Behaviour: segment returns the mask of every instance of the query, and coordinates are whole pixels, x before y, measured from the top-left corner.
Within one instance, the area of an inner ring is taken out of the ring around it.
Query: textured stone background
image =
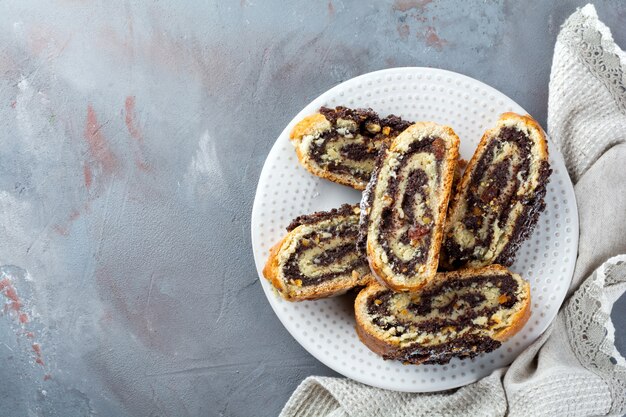
[[[403,0],[372,2],[330,0],[281,2],[252,0],[200,2],[62,1],[46,3],[15,0],[0,3],[0,287],[0,307],[6,306],[0,321],[0,416],[243,416],[276,415],[300,380],[311,374],[334,375],[297,344],[276,319],[259,286],[250,248],[249,220],[256,184],[264,159],[281,129],[306,103],[335,84],[365,72],[396,66],[433,66],[460,72],[492,85],[517,101],[545,124],[552,48],[561,23],[583,1],[519,2]],[[616,1],[596,4],[601,19],[611,27],[617,42],[626,45],[626,4]],[[619,348],[626,351],[626,302],[622,301],[614,312]]]

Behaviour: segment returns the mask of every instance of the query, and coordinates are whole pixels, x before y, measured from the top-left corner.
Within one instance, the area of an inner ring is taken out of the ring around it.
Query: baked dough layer
[[[290,301],[321,298],[341,294],[355,287],[367,284],[370,280],[369,269],[366,259],[356,249],[356,243],[360,210],[358,206],[345,204],[338,209],[298,217],[287,228],[288,234],[271,249],[269,258],[263,271],[264,275],[274,286],[282,297]]]
[[[530,314],[530,285],[516,274],[499,265],[492,265],[484,268],[464,270],[438,274],[436,279],[420,290],[412,293],[396,293],[377,283],[373,283],[359,293],[355,302],[355,311],[358,336],[371,350],[387,359],[392,359],[414,364],[427,363],[447,363],[453,357],[474,357],[480,353],[494,350],[524,326]]]
[[[444,222],[458,155],[459,139],[451,128],[429,122],[420,122],[412,125],[394,139],[389,147],[382,150],[375,170],[361,201],[361,231],[359,246],[366,254],[373,273],[384,284],[397,291],[415,291],[435,277],[437,269]]]
[[[494,127],[485,133],[459,184],[449,210],[441,261],[442,268],[450,270],[466,267],[479,267],[494,263],[510,266],[521,243],[529,236],[545,206],[544,199],[546,187],[551,170],[549,165],[547,144],[543,131],[531,117],[505,112]]]
[[[334,109],[322,107],[319,112],[305,118],[297,124],[291,132],[290,139],[295,147],[299,162],[312,174],[360,190],[365,188],[373,171],[376,158],[382,146],[387,143],[411,124],[394,115],[381,118],[371,109],[351,109],[340,106]]]

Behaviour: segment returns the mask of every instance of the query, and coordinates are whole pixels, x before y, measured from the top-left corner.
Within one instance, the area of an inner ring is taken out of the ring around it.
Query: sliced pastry
[[[468,269],[438,274],[437,278],[419,291],[412,293],[396,293],[377,283],[373,283],[359,293],[355,301],[356,328],[361,341],[374,352],[386,358],[413,364],[444,364],[454,357],[473,357],[481,353],[493,351],[523,327],[530,315],[530,295],[529,284],[518,275],[497,264],[478,269]]]
[[[393,115],[381,119],[372,109],[351,109],[339,106],[334,109],[322,107],[319,112],[303,119],[292,130],[290,138],[296,149],[297,156],[301,164],[314,175],[360,190],[365,189],[373,169],[377,155],[382,145],[396,136],[411,124]]]
[[[510,266],[520,245],[530,234],[545,206],[544,199],[547,184],[551,171],[548,160],[548,151],[544,132],[533,118],[512,113],[504,113],[495,127],[486,132],[480,142],[461,179],[449,209],[442,252],[442,268],[455,269],[462,267],[479,267],[495,263]]]
[[[360,210],[358,206],[345,204],[338,209],[298,217],[287,228],[288,234],[270,250],[270,255],[263,271],[264,276],[272,283],[282,297],[290,301],[322,298],[341,294],[357,286],[366,285],[371,278],[367,260],[356,248]]]
[[[438,265],[439,253],[450,192],[458,157],[459,138],[450,127],[428,122],[420,122],[412,125],[393,140],[389,147],[383,149],[361,202],[361,232],[358,247],[366,253],[372,272],[384,284],[397,291],[415,291],[434,278]]]

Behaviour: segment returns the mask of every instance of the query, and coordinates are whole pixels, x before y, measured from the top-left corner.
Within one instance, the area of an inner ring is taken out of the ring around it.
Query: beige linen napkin
[[[626,56],[615,44],[608,28],[599,21],[593,6],[588,5],[573,14],[562,27],[556,43],[550,81],[548,133],[564,155],[569,172],[574,182],[580,220],[579,255],[568,299],[548,330],[506,369],[499,369],[476,383],[454,390],[429,394],[407,394],[372,388],[348,379],[310,376],[302,382],[283,409],[281,416],[352,416],[565,416],[620,415],[626,412],[626,362],[614,346],[614,330],[609,314],[613,304],[626,289],[626,254],[626,239]]]

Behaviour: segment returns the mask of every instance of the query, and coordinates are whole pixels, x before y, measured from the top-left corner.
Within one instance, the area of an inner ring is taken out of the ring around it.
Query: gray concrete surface
[[[366,72],[394,66],[434,66],[464,73],[502,90],[545,123],[552,48],[561,22],[584,1],[520,2],[402,0],[373,2],[329,0],[291,2],[245,0],[201,2],[61,1],[50,3],[14,1],[0,2],[0,285],[5,288],[0,303],[6,306],[0,321],[0,416],[274,416],[305,376],[335,374],[305,352],[278,322],[260,288],[251,253],[249,221],[256,184],[265,157],[281,129],[307,102],[337,83]],[[626,3],[597,2],[600,18],[611,27],[618,42],[626,46]],[[623,299],[615,308],[618,347],[626,352],[626,303]]]

